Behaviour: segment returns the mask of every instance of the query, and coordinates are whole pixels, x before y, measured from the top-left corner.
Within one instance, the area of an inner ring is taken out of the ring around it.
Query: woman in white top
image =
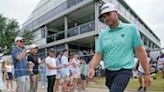
[[[57,72],[57,69],[61,68],[61,66],[56,66],[55,51],[53,48],[51,48],[48,53],[48,56],[45,60],[47,66],[47,70],[46,70],[48,82],[47,92],[56,92],[54,90],[54,86]]]

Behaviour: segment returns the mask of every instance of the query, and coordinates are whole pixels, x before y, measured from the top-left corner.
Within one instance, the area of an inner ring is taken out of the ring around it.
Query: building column
[[[149,47],[153,48],[153,42],[151,42],[151,46]]]
[[[141,38],[145,46],[145,37],[143,35]]]
[[[48,56],[48,52],[46,47],[45,49],[45,54],[46,58]]]
[[[65,34],[65,38],[67,38],[68,25],[68,21],[67,16],[64,16],[64,28]]]
[[[46,38],[48,34],[48,30],[47,26],[44,26],[45,34],[45,38]]]
[[[48,33],[48,29],[46,25],[42,25],[44,26],[40,27],[40,30],[44,32],[44,38],[46,38]]]
[[[98,36],[95,36],[95,51],[96,49],[96,42],[98,38]]]
[[[100,21],[99,21],[98,17],[100,13],[99,12],[99,6],[100,8],[99,3],[95,3],[95,31],[100,31],[99,24]]]
[[[65,43],[65,49],[69,49],[68,43]]]
[[[146,44],[148,48],[149,46],[149,40],[147,38],[146,42],[147,40]]]

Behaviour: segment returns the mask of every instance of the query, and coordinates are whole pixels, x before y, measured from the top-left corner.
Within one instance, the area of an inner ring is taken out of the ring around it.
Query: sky
[[[125,0],[129,5],[140,17],[153,31],[160,39],[161,41],[161,47],[164,47],[164,7],[163,3],[164,5],[164,0]]]
[[[161,46],[164,47],[164,36],[163,38],[164,32],[164,4],[164,0],[125,0],[130,6],[140,17],[153,31],[161,40]],[[4,15],[6,17],[11,19],[12,18],[17,19],[20,25],[27,20],[27,19],[30,15],[33,9],[35,8],[37,4],[40,0],[0,0],[0,14]]]

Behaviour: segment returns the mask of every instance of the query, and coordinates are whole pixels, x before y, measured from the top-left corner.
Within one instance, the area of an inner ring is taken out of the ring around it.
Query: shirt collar
[[[116,28],[112,29],[114,28],[109,28],[109,31],[113,31],[114,30],[123,28],[124,25],[125,24],[120,21],[119,22],[119,24]]]
[[[18,46],[15,47],[17,48],[22,51],[24,51],[22,50],[26,48],[24,47],[22,48]]]

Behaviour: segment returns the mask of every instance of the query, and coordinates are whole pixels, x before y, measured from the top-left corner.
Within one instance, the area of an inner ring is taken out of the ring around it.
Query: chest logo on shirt
[[[122,39],[125,35],[126,34],[121,34]]]

